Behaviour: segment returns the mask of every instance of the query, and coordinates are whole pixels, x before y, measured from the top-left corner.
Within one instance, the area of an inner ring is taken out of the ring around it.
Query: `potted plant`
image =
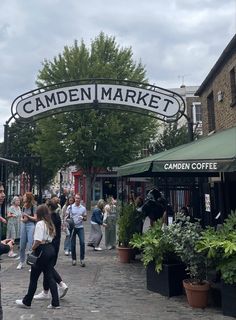
[[[169,231],[168,235],[170,239],[174,245],[174,249],[176,253],[180,258],[182,262],[186,265],[186,270],[189,278],[183,280],[183,286],[184,286],[188,302],[190,306],[194,307],[205,308],[208,302],[208,292],[210,287],[208,281],[206,281],[206,271],[207,261],[206,254],[197,250],[196,246],[200,238],[201,234],[202,228],[199,221],[192,222],[190,217],[180,213],[176,217],[176,221],[169,227]]]
[[[221,282],[221,298],[222,310],[224,315],[232,316],[236,317],[236,307],[235,303],[236,299],[236,212],[232,212],[225,221],[221,227],[216,230],[214,228],[210,227],[203,231],[201,235],[201,238],[197,246],[199,252],[205,252],[207,256],[211,263],[215,266],[216,270],[220,272]]]
[[[169,297],[182,294],[182,281],[185,276],[185,266],[179,260],[174,251],[174,244],[170,240],[168,236],[168,226],[164,227],[162,219],[156,221],[154,225],[143,234],[135,234],[130,242],[133,247],[142,250],[142,259],[143,263],[146,268],[147,289]]]
[[[125,204],[121,207],[118,222],[118,252],[120,260],[120,262],[126,263],[130,262],[133,249],[131,247],[129,243],[131,239],[136,231],[135,226],[135,213],[134,206],[131,204]]]

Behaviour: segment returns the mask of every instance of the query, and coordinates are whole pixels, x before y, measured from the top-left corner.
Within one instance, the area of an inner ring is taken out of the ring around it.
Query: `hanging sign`
[[[66,108],[72,106],[76,109],[89,104],[90,106],[94,104],[97,106],[102,105],[108,106],[114,105],[118,105],[121,110],[125,105],[127,111],[127,106],[133,111],[137,108],[157,114],[164,118],[172,120],[171,118],[179,118],[182,116],[184,108],[184,102],[181,96],[171,91],[156,87],[150,86],[151,89],[140,87],[112,84],[106,84],[92,83],[94,84],[73,85],[45,91],[40,90],[18,97],[15,101],[15,105],[16,115],[23,119],[28,119],[46,112],[52,110],[64,108],[63,111],[67,111]]]

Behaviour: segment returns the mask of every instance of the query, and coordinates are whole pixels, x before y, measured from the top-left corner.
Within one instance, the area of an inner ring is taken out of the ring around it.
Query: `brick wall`
[[[201,95],[203,122],[203,134],[205,135],[209,133],[208,119],[207,102],[207,97],[213,92],[214,105],[215,115],[215,131],[218,131],[222,129],[231,127],[236,125],[236,104],[231,108],[232,99],[231,94],[230,71],[233,67],[236,67],[236,52],[231,57],[221,68],[210,84],[206,87],[204,91]],[[218,101],[217,95],[220,90],[223,94],[223,101]]]

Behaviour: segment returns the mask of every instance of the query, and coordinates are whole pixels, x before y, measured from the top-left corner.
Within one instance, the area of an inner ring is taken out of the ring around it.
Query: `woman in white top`
[[[22,300],[16,300],[16,304],[21,307],[26,308],[30,308],[35,292],[36,292],[38,279],[42,271],[44,276],[47,280],[52,297],[51,304],[47,307],[51,309],[56,309],[60,308],[59,304],[59,300],[57,286],[56,282],[53,276],[55,255],[55,249],[52,243],[52,241],[55,235],[55,228],[52,222],[48,207],[44,204],[39,206],[36,211],[37,219],[34,235],[34,240],[32,248],[36,256],[40,256],[35,267],[33,265],[31,268],[30,281],[27,294],[25,296]]]

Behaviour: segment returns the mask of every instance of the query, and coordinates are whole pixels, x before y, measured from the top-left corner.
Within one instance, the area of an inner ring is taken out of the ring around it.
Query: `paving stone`
[[[47,306],[51,301],[33,301],[31,309],[21,309],[15,305],[15,300],[23,297],[27,289],[30,275],[28,266],[21,270],[15,270],[19,261],[3,255],[1,275],[2,289],[2,302],[4,314],[4,320],[24,320],[28,319],[37,320],[73,320],[77,319],[86,320],[144,320],[226,320],[230,320],[235,318],[223,316],[220,309],[212,308],[207,308],[204,310],[193,309],[189,307],[184,296],[168,298],[155,293],[151,292],[146,289],[146,277],[145,270],[141,262],[137,260],[129,264],[123,264],[118,261],[116,250],[105,250],[101,252],[94,252],[92,248],[86,247],[86,267],[82,269],[79,265],[75,266],[71,266],[71,257],[65,256],[63,252],[63,241],[62,239],[60,256],[58,260],[57,269],[69,287],[68,293],[61,301],[61,309],[57,310],[48,310]],[[89,221],[85,226],[85,235],[88,239],[89,227]],[[37,292],[42,291],[42,277],[40,277]],[[77,242],[77,250],[79,250],[79,242]]]

